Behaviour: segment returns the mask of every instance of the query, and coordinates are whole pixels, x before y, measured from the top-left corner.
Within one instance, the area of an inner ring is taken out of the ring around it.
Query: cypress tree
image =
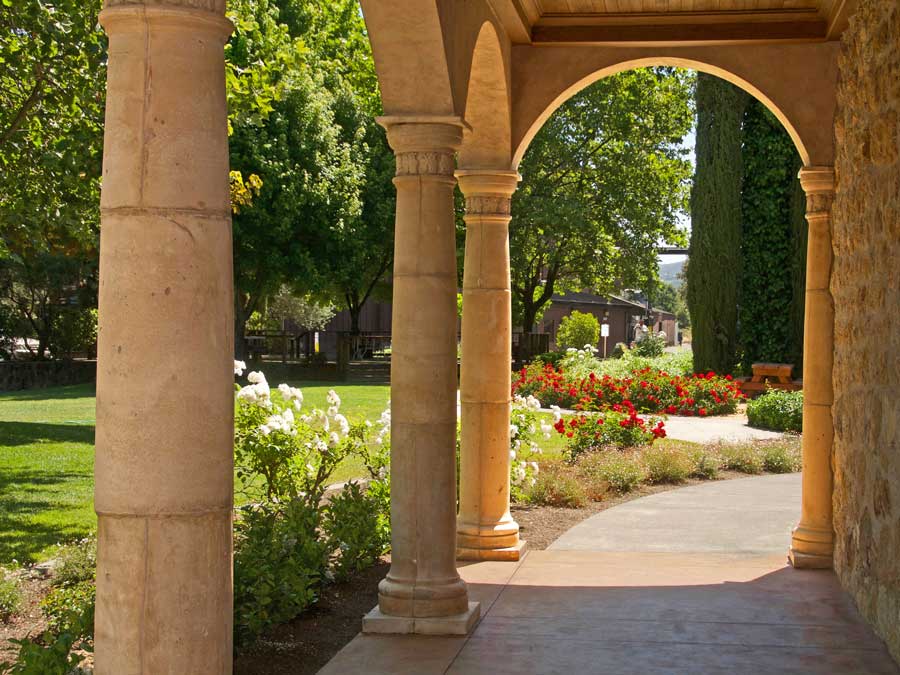
[[[777,118],[759,101],[750,100],[744,115],[742,160],[743,174],[741,202],[742,222],[741,240],[742,268],[739,314],[740,337],[743,370],[748,373],[753,361],[797,362],[803,347],[797,348],[797,312],[799,308],[801,343],[805,250],[801,253],[798,240],[806,241],[803,221],[797,222],[798,208],[797,191],[799,187],[797,176],[801,163],[793,142]]]
[[[695,372],[713,371],[729,374],[734,369],[738,327],[737,322],[738,293],[741,276],[740,240],[741,230],[741,134],[744,112],[749,98],[746,93],[721,79],[700,72],[697,82],[696,168],[691,198],[691,213],[692,225],[687,299],[691,318]]]

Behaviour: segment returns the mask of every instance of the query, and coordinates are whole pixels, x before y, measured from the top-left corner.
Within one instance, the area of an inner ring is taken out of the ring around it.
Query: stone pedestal
[[[463,294],[461,379],[460,388],[461,411],[460,502],[457,523],[457,558],[467,560],[519,560],[525,543],[519,540],[519,527],[510,515],[509,504],[510,492],[511,308],[509,245],[510,199],[519,179],[517,172],[465,170],[457,172],[461,190],[466,198],[466,239]]]
[[[95,670],[98,675],[149,673],[231,673],[232,667],[233,332],[232,255],[223,47],[231,30],[222,2],[197,3],[109,3],[100,18],[110,37],[101,216],[95,499],[99,533],[95,635]]]
[[[391,501],[392,545],[392,568],[379,587],[379,612],[366,619],[363,630],[378,632],[407,632],[408,622],[394,622],[393,616],[418,619],[461,616],[479,610],[470,607],[465,583],[460,578],[455,567],[456,441],[456,286],[455,223],[453,198],[455,153],[462,141],[462,123],[457,118],[381,118],[395,153],[397,199],[395,237],[391,387],[392,413]]]
[[[832,378],[834,339],[834,307],[829,285],[833,260],[831,234],[831,209],[834,196],[834,171],[832,167],[810,167],[800,170],[800,179],[807,201],[808,238],[805,307],[803,385],[804,389],[802,455],[802,506],[800,522],[793,532],[790,553],[791,564],[798,568],[831,568],[833,548],[832,503],[833,479],[832,470],[833,424],[831,407],[833,402]]]

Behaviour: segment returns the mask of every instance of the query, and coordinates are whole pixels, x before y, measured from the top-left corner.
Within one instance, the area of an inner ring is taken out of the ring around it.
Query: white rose
[[[241,376],[246,368],[246,363],[243,361],[234,360],[234,376]]]

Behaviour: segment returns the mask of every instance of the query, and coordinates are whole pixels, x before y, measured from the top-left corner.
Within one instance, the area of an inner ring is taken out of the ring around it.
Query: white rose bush
[[[527,490],[535,485],[539,472],[538,457],[543,453],[537,439],[541,438],[549,439],[553,430],[552,426],[541,420],[538,414],[541,407],[540,401],[533,396],[515,396],[512,402],[510,432],[510,487],[511,501],[522,502],[526,500]]]
[[[283,383],[272,389],[261,371],[248,372],[246,386],[235,385],[235,429],[234,454],[239,500],[235,522],[234,586],[235,637],[238,644],[254,641],[268,626],[290,620],[316,601],[320,587],[375,563],[389,548],[390,531],[389,516],[390,490],[388,462],[390,451],[390,410],[385,411],[377,422],[351,423],[341,412],[341,399],[335,391],[328,392],[325,409],[305,406],[302,390]],[[366,485],[352,481],[330,499],[324,495],[338,466],[351,455],[361,458],[370,475]],[[240,377],[247,366],[235,361],[235,375]]]

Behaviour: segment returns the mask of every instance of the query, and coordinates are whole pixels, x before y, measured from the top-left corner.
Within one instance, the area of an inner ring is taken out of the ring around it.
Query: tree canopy
[[[657,249],[661,243],[682,244],[687,240],[678,225],[678,216],[686,207],[692,168],[680,143],[691,127],[693,115],[693,75],[686,71],[659,68],[631,70],[600,80],[561,106],[538,132],[519,167],[524,180],[514,195],[510,235],[514,321],[529,332],[555,293],[586,289],[605,294],[615,287],[641,285],[657,276]]]

